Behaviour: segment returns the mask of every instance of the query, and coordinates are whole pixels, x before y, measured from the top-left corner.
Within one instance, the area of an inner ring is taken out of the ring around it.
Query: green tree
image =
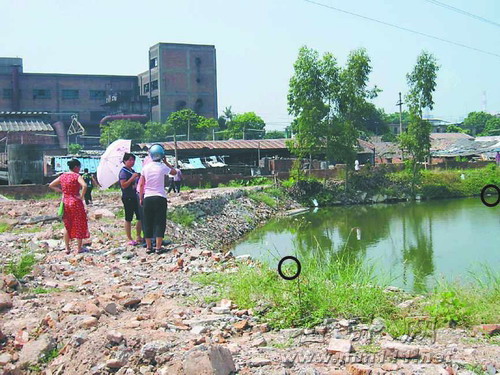
[[[327,95],[334,96],[330,91],[337,90],[339,69],[333,56],[324,57],[325,63],[321,62],[318,52],[303,45],[299,51],[298,57],[294,64],[294,74],[289,81],[288,104],[288,112],[295,117],[291,124],[291,130],[294,137],[286,143],[292,153],[302,158],[311,157],[323,151],[326,132],[326,123],[325,119],[329,113],[328,100]],[[330,87],[328,87],[325,75],[325,68],[329,69]]]
[[[462,133],[466,132],[459,126],[455,124],[449,124],[446,129],[446,133]]]
[[[265,139],[281,139],[285,138],[285,131],[278,131],[274,130],[276,131],[270,131],[265,133],[264,138]]]
[[[204,135],[202,139],[212,139],[212,131],[219,127],[219,124],[217,120],[213,118],[207,118],[200,116],[199,120],[196,126],[196,129],[201,132],[203,132],[200,134]]]
[[[463,122],[463,128],[471,130],[471,134],[475,135],[483,132],[485,128],[487,121],[495,117],[485,112],[470,112]]]
[[[82,149],[82,146],[79,144],[69,144],[68,149],[68,154],[75,155],[79,153]]]
[[[184,109],[171,113],[167,121],[167,122],[171,127],[173,134],[176,138],[180,135],[185,136],[184,140],[185,139],[190,139],[193,132],[197,127],[200,120],[200,116],[196,114],[193,110],[189,109]]]
[[[364,48],[350,52],[346,68],[339,67],[335,58],[331,53],[325,53],[321,59],[317,52],[302,46],[294,66],[294,74],[290,80],[288,99],[289,113],[295,117],[292,123],[292,130],[295,135],[294,139],[288,142],[288,146],[294,154],[300,157],[310,157],[320,154],[326,154],[328,159],[346,163],[349,169],[353,168],[357,153],[359,132],[367,128],[367,122],[375,108],[368,100],[377,96],[379,91],[376,87],[372,89],[368,88],[368,78],[371,71],[370,60]],[[346,186],[348,179],[348,172],[346,178]]]
[[[500,135],[500,117],[491,117],[486,123],[484,130],[483,135],[490,135],[488,136]]]
[[[435,58],[432,54],[424,51],[417,57],[417,62],[412,72],[407,75],[407,80],[409,87],[409,92],[406,98],[408,105],[410,116],[407,132],[400,135],[400,143],[402,148],[408,152],[411,156],[410,162],[413,175],[411,188],[414,194],[416,182],[419,176],[419,166],[430,154],[430,135],[432,127],[430,123],[422,119],[422,113],[425,108],[432,110],[434,104],[432,95],[435,90],[436,84],[437,74],[439,67]]]
[[[233,119],[228,124],[228,135],[233,138],[238,139],[262,139],[264,132],[265,124],[264,120],[253,112],[245,112],[247,113],[238,114],[234,115]]]
[[[105,147],[114,141],[118,139],[128,139],[132,140],[132,143],[138,143],[143,140],[145,131],[144,127],[141,123],[127,120],[117,120],[113,121],[106,125],[101,125],[101,132],[100,141],[101,145]]]
[[[144,142],[148,142],[165,141],[167,134],[167,126],[168,125],[157,122],[149,122],[145,124],[145,130],[143,140]]]

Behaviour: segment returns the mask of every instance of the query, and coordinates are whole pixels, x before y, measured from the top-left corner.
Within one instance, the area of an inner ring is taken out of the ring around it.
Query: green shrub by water
[[[273,208],[277,206],[277,201],[271,196],[265,192],[249,192],[248,195],[249,198],[257,202],[261,202],[264,203],[270,207],[274,207]]]
[[[440,283],[422,299],[406,309],[397,306],[401,301],[415,298],[412,294],[387,292],[384,290],[390,281],[375,277],[372,267],[364,265],[357,261],[332,257],[328,259],[325,255],[317,257],[301,257],[302,272],[298,280],[287,281],[281,278],[276,271],[263,264],[239,264],[237,272],[201,274],[192,279],[202,284],[216,286],[219,295],[210,297],[212,301],[222,298],[229,298],[241,308],[250,308],[273,328],[308,327],[322,323],[325,318],[355,318],[364,323],[370,323],[376,316],[385,319],[388,333],[396,337],[406,334],[424,334],[431,335],[435,328],[457,325],[463,327],[484,323],[498,323],[500,316],[498,305],[500,298],[500,273],[485,268],[479,273],[482,277],[467,283]],[[413,316],[426,316],[423,324],[414,322]],[[291,274],[296,270],[294,266],[284,272]]]

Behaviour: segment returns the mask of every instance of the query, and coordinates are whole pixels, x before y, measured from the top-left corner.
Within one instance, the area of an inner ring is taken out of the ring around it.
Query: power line
[[[461,9],[455,7],[448,4],[446,4],[436,0],[423,0],[433,4],[456,12],[476,19],[483,22],[488,23],[495,26],[500,27],[500,24],[496,22],[492,21],[480,16],[471,13]]]
[[[500,54],[498,54],[473,47],[462,44],[428,34],[417,31],[383,21],[372,18],[355,13],[340,9],[335,7],[320,3],[310,0],[304,0],[304,1],[320,6],[354,16],[375,22],[381,24],[402,30],[423,36],[444,42],[479,52],[491,55],[500,58]]]

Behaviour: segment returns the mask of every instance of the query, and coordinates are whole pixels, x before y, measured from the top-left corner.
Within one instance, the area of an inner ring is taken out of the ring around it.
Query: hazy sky
[[[214,44],[217,51],[217,65],[219,113],[228,105],[236,112],[254,111],[266,121],[270,129],[282,129],[289,121],[286,100],[289,81],[300,46],[306,45],[319,51],[333,53],[343,66],[350,50],[365,47],[372,61],[371,82],[383,90],[374,103],[388,112],[395,111],[398,91],[406,92],[406,74],[414,65],[418,54],[424,49],[435,55],[441,67],[438,78],[433,115],[450,120],[458,120],[471,111],[482,110],[485,104],[489,112],[500,112],[500,27],[456,13],[425,0],[315,0],[317,2],[497,54],[493,56],[431,39],[319,6],[302,0],[165,0],[161,1],[103,0],[0,0],[0,57],[23,57],[24,72],[112,74],[135,75],[147,69],[148,47],[160,42]],[[444,3],[485,18],[500,24],[500,0],[439,0]]]

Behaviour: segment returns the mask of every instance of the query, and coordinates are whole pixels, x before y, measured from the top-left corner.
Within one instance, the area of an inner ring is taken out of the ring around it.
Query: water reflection
[[[237,254],[250,254],[254,257],[263,258],[276,264],[280,257],[293,254],[297,255],[312,254],[323,262],[333,258],[355,261],[369,261],[376,264],[376,271],[380,274],[395,278],[395,284],[417,292],[424,292],[436,276],[443,274],[448,277],[464,274],[473,262],[487,261],[491,266],[498,266],[500,262],[500,242],[497,235],[499,227],[498,212],[482,205],[478,198],[467,199],[381,205],[324,208],[296,217],[290,217],[274,220],[252,233],[233,250]]]

